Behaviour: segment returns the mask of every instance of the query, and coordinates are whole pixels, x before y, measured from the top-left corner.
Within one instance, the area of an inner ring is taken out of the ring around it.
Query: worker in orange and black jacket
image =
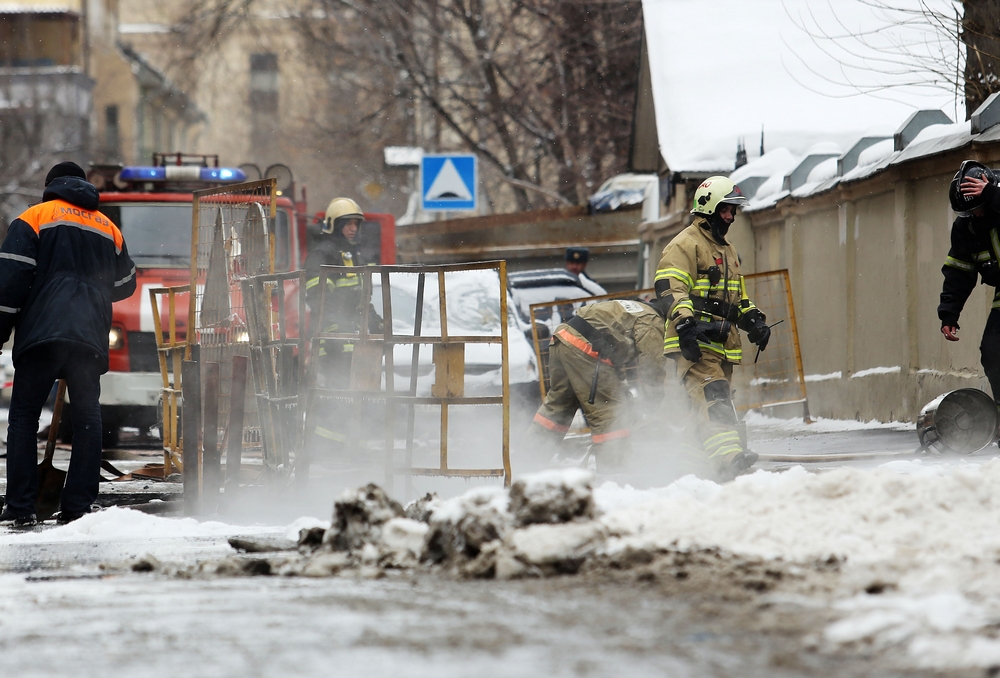
[[[136,289],[135,270],[120,230],[98,210],[99,194],[78,165],[69,161],[56,164],[46,176],[42,202],[29,208],[11,223],[0,250],[0,343],[5,343],[14,331],[13,359],[15,374],[8,420],[6,501],[0,524],[22,527],[34,524],[38,485],[36,436],[41,412],[55,379],[65,379],[72,404],[73,443],[71,459],[61,499],[59,522],[70,522],[89,512],[98,494],[102,445],[102,427],[99,402],[100,376],[108,370],[112,303],[131,296]]]

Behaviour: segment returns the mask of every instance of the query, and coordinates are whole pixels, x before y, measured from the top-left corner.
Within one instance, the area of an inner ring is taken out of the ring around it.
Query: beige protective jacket
[[[697,320],[705,322],[727,320],[719,313],[710,312],[708,302],[719,300],[723,305],[713,307],[717,311],[733,305],[728,317],[732,324],[725,341],[698,340],[702,351],[712,351],[732,363],[740,363],[742,358],[741,340],[737,326],[739,319],[750,310],[756,308],[747,296],[736,249],[731,244],[721,245],[712,238],[710,227],[705,218],[699,217],[680,233],[665,247],[656,272],[655,281],[668,281],[669,288],[660,292],[660,300],[669,302],[668,318],[662,352],[668,355],[680,353],[680,348],[676,325],[679,320],[693,316]],[[718,267],[719,281],[713,285],[710,280],[712,267]]]
[[[603,356],[607,362],[620,369],[635,359],[644,396],[657,400],[662,398],[665,369],[663,350],[664,321],[662,316],[648,304],[630,300],[606,300],[584,306],[576,311],[576,315],[585,320],[596,330],[602,331],[613,347],[610,355]],[[598,357],[590,342],[576,329],[565,323],[557,328],[553,339],[575,347],[594,358]]]

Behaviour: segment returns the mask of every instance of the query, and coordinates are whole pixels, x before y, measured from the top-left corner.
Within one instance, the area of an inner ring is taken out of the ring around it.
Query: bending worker
[[[696,189],[692,213],[696,218],[665,247],[655,277],[657,299],[668,317],[663,352],[675,361],[677,373],[694,406],[702,446],[720,480],[730,479],[750,468],[758,456],[745,448],[738,431],[739,424],[731,395],[732,369],[742,358],[741,341],[737,327],[747,332],[749,340],[764,350],[771,335],[765,317],[747,296],[736,248],[725,239],[739,206],[747,202],[738,186],[727,177],[715,176],[707,179]]]
[[[949,198],[952,209],[957,213],[951,232],[951,246],[942,269],[944,278],[938,311],[942,333],[948,341],[958,341],[959,317],[967,300],[980,278],[985,285],[1000,288],[1000,193],[997,189],[997,178],[989,168],[979,162],[966,160],[950,184]],[[1000,289],[994,291],[992,307],[987,320],[980,346],[982,366],[990,384],[994,399],[1000,402]]]
[[[558,326],[552,338],[549,354],[550,387],[530,426],[529,435],[537,440],[545,451],[557,449],[570,426],[577,410],[581,408],[590,426],[593,452],[599,471],[615,471],[622,467],[630,451],[629,398],[623,370],[626,364],[637,361],[643,397],[650,403],[658,403],[663,397],[664,362],[662,351],[664,324],[663,317],[656,306],[644,302],[628,300],[609,300],[582,306],[570,320]]]
[[[364,216],[358,204],[351,199],[342,197],[331,200],[306,261],[306,297],[314,332],[333,333],[355,333],[359,331],[363,314],[361,277],[357,273],[341,272],[327,276],[325,295],[321,285],[320,266],[360,267],[373,263],[365,261],[360,250],[358,236]],[[345,390],[349,388],[354,345],[352,341],[327,339],[319,342],[312,364],[320,387]],[[336,406],[328,417],[320,417],[321,423],[315,427],[313,434],[336,447],[345,442],[349,410]],[[373,308],[369,308],[369,332],[382,332],[382,321]]]
[[[15,371],[8,426],[6,506],[0,518],[0,524],[27,526],[34,524],[39,480],[36,437],[40,413],[55,379],[65,379],[72,404],[73,437],[71,459],[61,497],[58,522],[68,523],[90,512],[99,490],[103,430],[99,403],[101,374],[108,372],[112,303],[130,297],[136,289],[135,271],[120,230],[98,210],[100,196],[81,168],[73,162],[62,162],[52,167],[47,176],[41,202],[29,208],[11,223],[0,250],[0,343],[5,343],[14,329],[13,359]]]

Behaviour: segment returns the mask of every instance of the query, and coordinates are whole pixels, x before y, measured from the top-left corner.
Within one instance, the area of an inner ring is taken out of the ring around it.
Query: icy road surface
[[[456,581],[426,570],[396,573],[382,579],[260,577],[195,579],[131,572],[122,567],[143,554],[180,566],[233,553],[225,539],[237,535],[291,536],[323,520],[308,517],[284,526],[248,526],[152,516],[116,507],[69,525],[37,532],[0,534],[0,668],[9,676],[301,676],[708,676],[979,676],[1000,663],[1000,500],[993,501],[1000,473],[992,452],[963,459],[917,459],[825,465],[821,474],[783,463],[723,486],[688,476],[666,486],[635,489],[624,484],[597,481],[596,498],[613,536],[606,548],[719,548],[742,557],[770,559],[783,572],[808,571],[811,576],[763,594],[726,585],[739,573],[720,567],[702,573],[704,585],[683,587],[671,578],[607,572],[529,581]],[[767,454],[874,450],[903,453],[914,447],[914,434],[892,426],[863,428],[830,422],[812,429],[779,422],[752,422],[751,441]],[[830,569],[810,570],[816,558],[835,564]]]

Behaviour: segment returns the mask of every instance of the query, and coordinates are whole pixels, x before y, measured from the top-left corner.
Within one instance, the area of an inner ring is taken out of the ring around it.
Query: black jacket
[[[0,250],[0,340],[5,342],[15,330],[13,357],[16,366],[19,357],[32,347],[56,341],[78,344],[92,349],[103,358],[105,371],[107,366],[113,302],[130,297],[136,289],[135,269],[119,229],[98,210],[99,195],[94,185],[75,177],[61,177],[53,180],[43,194],[43,202],[28,209],[11,223]]]
[[[954,222],[951,233],[951,246],[942,271],[944,278],[938,313],[942,326],[958,326],[958,320],[966,302],[981,277],[983,283],[997,288],[1000,283],[1000,215],[988,210],[983,217],[958,217]],[[1000,292],[995,292],[994,307],[1000,299]]]
[[[317,238],[306,259],[306,275],[307,301],[312,313],[311,320],[318,317],[322,292],[320,284],[321,265],[364,267],[368,262],[364,261],[356,243],[352,243],[339,233]],[[328,276],[323,315],[322,330],[328,332],[350,332],[357,331],[357,321],[360,317],[361,289],[359,275],[352,273]]]

